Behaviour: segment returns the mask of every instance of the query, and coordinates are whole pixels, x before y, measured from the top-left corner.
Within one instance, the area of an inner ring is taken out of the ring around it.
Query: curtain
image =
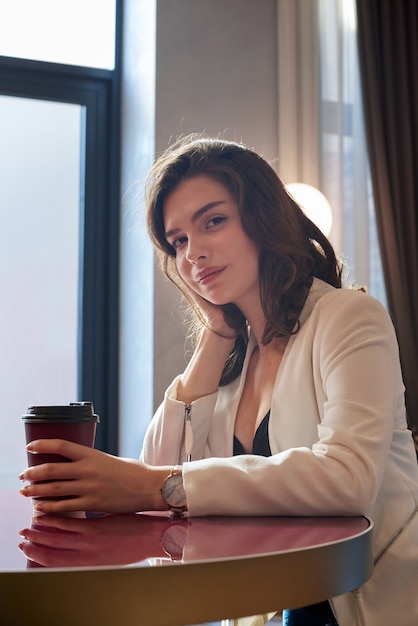
[[[344,277],[345,286],[354,283],[366,286],[369,293],[387,305],[376,226],[363,117],[363,109],[358,62],[355,0],[277,0],[278,50],[278,159],[276,165],[284,183],[304,182],[320,189],[332,205],[333,221],[329,237],[339,257],[343,260],[345,268]]]
[[[358,39],[360,68],[362,83],[367,137],[377,223],[389,309],[393,318],[398,337],[404,379],[406,387],[406,400],[408,420],[413,433],[418,454],[418,208],[418,0],[357,0]]]
[[[320,165],[318,156],[320,139],[319,120],[319,89],[320,79],[318,17],[317,0],[277,0],[277,43],[278,73],[278,157],[276,165],[279,174],[285,184],[298,182],[310,184],[315,187],[320,187]]]

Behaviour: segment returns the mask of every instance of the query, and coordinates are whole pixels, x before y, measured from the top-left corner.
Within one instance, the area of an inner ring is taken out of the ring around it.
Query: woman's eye
[[[181,245],[187,241],[187,238],[184,236],[177,238],[171,242],[171,246],[175,249],[176,249],[181,246]]]
[[[226,220],[226,217],[222,216],[212,217],[207,223],[207,226],[216,226]]]

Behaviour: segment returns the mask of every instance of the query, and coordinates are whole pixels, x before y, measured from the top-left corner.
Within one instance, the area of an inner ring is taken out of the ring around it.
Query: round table
[[[171,520],[168,515],[147,513],[90,517],[83,514],[61,517],[46,516],[42,525],[32,514],[32,504],[14,489],[0,491],[2,502],[0,517],[0,614],[4,625],[29,624],[47,626],[81,626],[95,624],[102,626],[176,626],[265,613],[311,604],[349,591],[364,583],[372,573],[371,545],[372,523],[363,517],[220,517]],[[19,549],[20,542],[25,542],[30,558]],[[26,537],[18,536],[22,528]]]

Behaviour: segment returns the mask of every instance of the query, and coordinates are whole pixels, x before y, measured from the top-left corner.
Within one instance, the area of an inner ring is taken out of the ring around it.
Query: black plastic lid
[[[28,407],[27,414],[23,415],[22,419],[26,421],[37,422],[59,421],[62,422],[78,422],[82,421],[91,422],[100,422],[99,415],[94,414],[93,402],[75,402],[67,405],[49,405],[45,406],[33,405]]]

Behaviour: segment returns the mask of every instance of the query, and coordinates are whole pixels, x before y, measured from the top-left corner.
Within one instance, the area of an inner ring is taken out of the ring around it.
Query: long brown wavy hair
[[[165,200],[181,181],[201,175],[205,175],[224,185],[238,204],[242,226],[247,235],[254,241],[259,251],[259,268],[260,298],[266,321],[262,341],[266,345],[275,337],[289,336],[299,331],[299,316],[313,279],[317,277],[335,287],[342,288],[342,268],[329,241],[315,224],[309,219],[287,191],[272,167],[259,155],[245,146],[235,142],[198,135],[190,135],[177,141],[157,159],[148,176],[145,192],[147,223],[151,239],[158,253],[163,273],[179,288],[189,305],[191,335],[197,339],[205,324],[177,270],[175,250],[165,238],[163,209]],[[240,310],[232,303],[222,306],[226,321],[237,334],[235,344],[225,365],[220,384],[224,385],[235,379],[240,374],[248,340],[247,322]]]

